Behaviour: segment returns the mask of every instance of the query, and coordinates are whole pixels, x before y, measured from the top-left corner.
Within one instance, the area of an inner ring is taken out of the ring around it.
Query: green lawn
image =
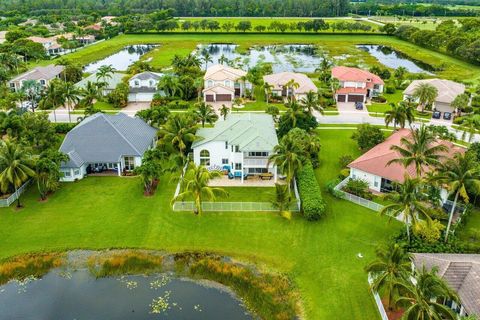
[[[245,103],[244,107],[240,109],[237,110],[241,111],[265,111],[268,106],[266,102],[265,93],[261,86],[255,86],[254,90],[255,100],[256,101]],[[271,103],[270,101],[269,105],[273,105],[278,107],[280,111],[282,111],[286,110],[284,104],[280,103]]]
[[[295,216],[290,222],[273,213],[234,212],[222,213],[206,213],[199,218],[190,212],[171,212],[170,201],[176,186],[166,177],[162,179],[157,194],[152,197],[143,197],[141,181],[137,178],[99,177],[90,177],[80,182],[66,184],[46,202],[39,202],[37,194],[33,187],[24,198],[25,208],[17,212],[13,207],[0,210],[0,258],[27,252],[61,250],[80,248],[97,249],[114,248],[148,248],[174,252],[186,250],[211,251],[260,263],[288,274],[299,288],[305,308],[306,319],[378,319],[377,311],[370,293],[363,267],[373,258],[375,246],[385,242],[400,226],[362,207],[324,195],[328,205],[327,216],[316,224]],[[354,141],[350,139],[351,130],[318,130],[322,141],[321,166],[315,173],[323,190],[325,182],[335,177],[339,169],[338,157],[343,154],[359,155]],[[248,198],[258,199],[258,190],[254,188]],[[245,193],[240,189],[238,199],[243,200]],[[357,259],[357,253],[362,253],[365,258]]]
[[[390,46],[416,59],[438,67],[442,70],[437,72],[438,77],[457,80],[477,82],[480,78],[480,67],[431,50],[425,49],[390,36],[380,35],[346,35],[338,34],[334,35],[324,34],[221,34],[199,33],[179,34],[156,34],[122,35],[64,56],[66,58],[74,61],[83,65],[101,59],[118,51],[126,45],[146,43],[158,44],[161,46],[146,54],[142,59],[152,58],[151,64],[157,68],[168,67],[175,54],[184,55],[191,53],[198,44],[217,43],[235,43],[239,45],[239,50],[245,50],[254,45],[301,43],[306,43],[318,45],[332,57],[344,55],[345,59],[341,60],[341,64],[355,64],[363,66],[370,66],[379,64],[375,58],[355,47],[358,44],[381,44]],[[49,60],[40,62],[40,64],[48,64],[53,61]]]

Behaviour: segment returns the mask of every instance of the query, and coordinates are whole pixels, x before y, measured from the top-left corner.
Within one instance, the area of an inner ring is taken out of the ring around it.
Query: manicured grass
[[[224,213],[205,213],[202,217],[195,216],[190,212],[172,212],[170,203],[175,187],[168,177],[162,178],[157,194],[152,197],[144,197],[140,178],[89,177],[81,182],[65,184],[46,202],[39,202],[37,192],[33,187],[24,197],[25,208],[17,212],[14,207],[0,209],[0,258],[30,252],[64,250],[78,248],[101,249],[113,247],[146,248],[171,251],[212,251],[265,264],[289,275],[298,287],[303,299],[307,319],[378,319],[374,303],[371,297],[363,268],[374,256],[374,247],[385,242],[400,227],[373,212],[351,203],[324,195],[328,204],[327,217],[315,224],[296,216],[289,221],[274,213],[232,212]],[[321,167],[316,172],[320,185],[335,177],[338,170],[338,157],[343,154],[359,154],[349,130],[318,130],[322,140]],[[358,259],[357,253],[362,253],[366,258]]]
[[[240,109],[237,110],[242,111],[265,111],[268,106],[269,105],[273,105],[278,107],[280,111],[282,111],[286,110],[284,104],[280,103],[274,103],[270,102],[267,106],[266,98],[265,97],[265,93],[261,86],[255,86],[254,90],[255,100],[256,101],[245,103],[244,107]]]
[[[379,65],[378,60],[354,46],[360,44],[380,44],[390,46],[416,59],[441,68],[437,73],[437,77],[466,81],[477,82],[480,78],[480,67],[431,50],[425,49],[390,36],[378,35],[307,34],[251,34],[193,33],[184,34],[176,33],[174,34],[157,34],[121,35],[100,43],[80,50],[64,57],[83,65],[101,59],[118,51],[126,45],[146,43],[160,44],[159,48],[153,50],[144,56],[143,59],[152,58],[151,65],[157,68],[168,67],[175,54],[184,55],[191,53],[198,44],[219,43],[235,43],[239,45],[239,50],[244,50],[254,45],[301,43],[314,44],[319,46],[333,57],[344,55],[345,59],[338,63],[365,66]],[[53,61],[41,61],[41,64],[49,64]]]
[[[217,200],[219,201],[234,202],[269,202],[272,198],[275,192],[275,187],[221,187],[229,193],[229,197],[222,199]]]

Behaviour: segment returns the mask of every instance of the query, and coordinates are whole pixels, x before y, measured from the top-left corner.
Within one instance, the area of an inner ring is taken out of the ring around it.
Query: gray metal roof
[[[143,72],[135,75],[129,80],[136,80],[134,79],[143,80],[147,80],[151,79],[158,80],[164,75],[162,73],[158,73],[147,71],[145,72]]]
[[[452,289],[454,289],[458,294],[462,303],[468,314],[480,315],[480,254],[444,254],[414,253],[414,263],[416,268],[421,268],[424,266],[429,270],[435,267],[439,267],[438,275],[444,279]]]
[[[143,156],[143,153],[150,148],[156,135],[157,130],[147,124],[139,118],[133,118],[121,113],[114,115],[110,115],[98,113],[89,117],[84,120],[67,134],[59,150],[70,156],[70,160],[66,163],[62,164],[62,167],[79,167],[84,163],[107,162],[118,162],[122,156]]]

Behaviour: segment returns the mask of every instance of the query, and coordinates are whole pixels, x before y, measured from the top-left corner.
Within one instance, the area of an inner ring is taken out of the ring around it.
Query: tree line
[[[303,0],[299,1],[287,0],[239,0],[235,1],[225,0],[186,0],[182,1],[170,0],[105,0],[101,1],[93,0],[5,0],[0,2],[0,10],[8,15],[14,12],[21,12],[36,16],[48,13],[65,14],[80,14],[84,13],[89,14],[95,12],[102,15],[122,15],[140,13],[146,13],[169,8],[174,8],[176,15],[182,16],[272,16],[276,17],[287,16],[312,17],[317,16],[342,16],[347,14],[349,7],[349,0]]]
[[[436,1],[431,5],[404,3],[382,3],[378,1],[370,1],[366,2],[358,2],[350,6],[350,12],[361,15],[382,15],[393,16],[397,15],[402,16],[427,17],[436,16],[448,16],[452,17],[465,16],[478,16],[480,12],[474,8],[470,9],[467,9],[463,7],[457,8],[440,4]]]

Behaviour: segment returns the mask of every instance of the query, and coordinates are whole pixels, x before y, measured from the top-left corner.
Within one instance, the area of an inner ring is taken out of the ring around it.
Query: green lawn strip
[[[304,303],[307,319],[378,319],[377,311],[370,293],[363,268],[374,256],[375,247],[384,242],[399,229],[399,225],[379,216],[374,212],[346,201],[335,199],[324,193],[328,206],[326,218],[316,223],[308,222],[297,216],[289,221],[274,213],[234,212],[222,213],[205,213],[201,218],[189,212],[172,212],[170,203],[176,185],[167,177],[161,179],[157,193],[152,197],[144,197],[140,178],[89,177],[80,182],[62,184],[61,189],[49,198],[48,202],[39,202],[37,192],[33,185],[23,198],[25,208],[19,211],[13,207],[0,209],[0,259],[27,252],[65,250],[76,248],[102,249],[114,247],[145,248],[173,251],[212,251],[248,260],[262,262],[273,268],[289,275],[298,287]],[[338,157],[343,154],[360,154],[350,136],[352,131],[320,130],[319,135],[322,140],[321,167],[316,172],[321,187],[338,173]],[[356,258],[358,253],[362,253],[363,259]]]
[[[457,233],[460,239],[464,241],[471,241],[471,235],[476,231],[480,231],[480,210],[477,208],[473,208],[468,217],[467,218],[465,226],[462,227],[462,232]]]
[[[180,33],[176,34],[131,34],[121,35],[63,56],[68,59],[84,65],[103,58],[120,50],[127,45],[147,43],[161,45],[145,55],[141,59],[152,58],[151,63],[154,67],[160,68],[169,66],[174,54],[185,55],[193,51],[198,44],[219,43],[235,43],[239,45],[239,50],[245,50],[254,45],[282,44],[295,43],[308,43],[319,45],[332,57],[346,55],[343,64],[353,63],[366,66],[379,65],[378,60],[354,46],[360,44],[378,44],[390,46],[414,58],[442,69],[441,71],[436,72],[436,76],[456,80],[467,80],[477,82],[480,77],[480,67],[431,50],[422,48],[394,37],[383,35],[378,35],[306,34],[238,34]],[[52,59],[36,63],[41,64],[53,63]]]

